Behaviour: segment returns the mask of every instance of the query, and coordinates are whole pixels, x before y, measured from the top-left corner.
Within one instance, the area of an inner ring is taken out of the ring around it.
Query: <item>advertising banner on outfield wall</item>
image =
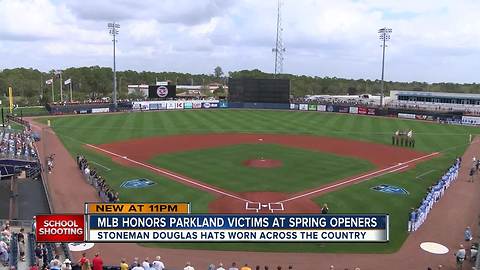
[[[219,103],[219,107],[222,108],[228,108],[228,102],[224,100],[221,100]]]
[[[168,101],[167,104],[167,110],[172,110],[176,108],[176,103],[173,101]]]
[[[304,110],[304,111],[308,110],[308,104],[299,104],[299,110]]]
[[[184,104],[184,109],[192,109],[193,107],[192,103],[188,102]]]
[[[416,115],[415,114],[403,113],[398,113],[398,118],[413,119],[417,118],[416,117]]]
[[[326,110],[326,105],[317,105],[317,111],[320,111],[325,112]]]
[[[299,107],[295,105],[297,104],[291,103],[290,104],[290,110],[296,110],[296,108]]]
[[[184,102],[182,101],[178,102],[175,103],[175,108],[178,109],[184,109]]]
[[[192,108],[195,109],[201,109],[202,107],[202,103],[192,103]]]
[[[109,112],[109,108],[92,108],[92,113],[102,113]]]
[[[158,104],[156,103],[150,103],[149,106],[149,110],[158,110]]]
[[[349,107],[349,113],[352,114],[358,114],[358,107]]]
[[[358,107],[358,114],[364,114],[362,115],[367,114],[368,109],[364,107]]]
[[[347,107],[339,106],[338,108],[338,112],[343,113],[348,113],[349,111],[349,107]]]
[[[313,104],[311,104],[308,106],[308,110],[311,111],[316,111],[317,109],[317,105]]]
[[[374,108],[368,108],[367,110],[367,114],[370,115],[376,115],[376,109]]]
[[[166,102],[162,102],[158,104],[159,111],[160,110],[166,110],[167,108],[167,103]]]

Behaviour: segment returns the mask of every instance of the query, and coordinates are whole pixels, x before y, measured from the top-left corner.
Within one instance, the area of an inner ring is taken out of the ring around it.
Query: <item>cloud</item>
[[[0,0],[0,50],[2,57],[0,68],[23,66],[39,68],[46,70],[59,67],[89,65],[111,65],[112,39],[108,34],[106,23],[117,20],[121,25],[117,46],[118,69],[171,70],[195,73],[210,73],[214,66],[221,65],[225,71],[258,68],[268,72],[273,70],[273,55],[271,50],[274,46],[276,33],[276,0],[164,0],[160,1],[152,0],[71,0],[67,1],[49,0]],[[388,45],[386,57],[386,75],[389,80],[426,81],[475,81],[477,77],[476,70],[480,69],[480,62],[471,60],[480,58],[480,31],[480,22],[477,18],[480,11],[480,2],[473,0],[414,0],[394,1],[372,0],[283,0],[282,15],[283,39],[286,49],[284,71],[296,74],[379,79],[381,49],[377,34],[379,28],[386,26],[393,28],[392,38]]]

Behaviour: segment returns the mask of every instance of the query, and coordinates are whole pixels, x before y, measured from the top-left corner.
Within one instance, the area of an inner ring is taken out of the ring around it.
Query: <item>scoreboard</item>
[[[228,98],[229,102],[238,102],[281,103],[289,103],[290,93],[290,80],[286,79],[264,79],[242,78],[230,78],[229,83]]]
[[[36,232],[37,242],[213,242],[384,242],[389,241],[389,216],[385,214],[355,215],[295,214],[284,215],[280,214],[190,214],[190,203],[86,203],[84,214],[46,215],[38,215],[36,219]]]

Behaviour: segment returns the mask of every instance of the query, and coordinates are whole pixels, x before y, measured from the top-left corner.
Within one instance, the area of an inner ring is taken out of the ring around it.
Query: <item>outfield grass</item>
[[[462,155],[467,146],[468,134],[476,134],[478,129],[471,127],[445,125],[417,121],[330,113],[288,111],[225,110],[197,111],[144,112],[108,115],[94,115],[69,117],[43,118],[39,121],[45,122],[51,118],[53,127],[72,155],[83,153],[89,159],[112,169],[97,168],[113,187],[120,191],[122,200],[127,201],[192,201],[193,212],[206,212],[208,203],[214,198],[209,194],[169,180],[143,169],[122,167],[101,154],[83,148],[82,143],[97,144],[142,137],[183,134],[228,133],[253,133],[304,134],[354,139],[386,144],[390,144],[392,131],[399,129],[413,129],[416,135],[416,149],[425,152],[442,152],[441,156],[423,163],[408,172],[391,174],[337,190],[315,199],[317,203],[328,203],[332,213],[389,213],[391,217],[391,242],[384,244],[234,244],[161,244],[170,247],[233,250],[333,252],[392,252],[398,250],[407,237],[406,225],[409,209],[417,205],[426,192],[426,188],[439,178],[442,172],[451,165],[455,157]],[[150,189],[138,190],[120,190],[119,185],[126,179],[139,177],[152,179],[158,183]],[[407,196],[396,196],[375,192],[369,189],[379,183],[398,185],[405,188],[411,193]],[[419,180],[416,176],[431,170],[436,170]]]
[[[240,192],[270,191],[275,192],[297,192],[316,187],[373,169],[374,165],[367,161],[325,153],[271,144],[240,144],[237,145],[160,155],[151,160],[150,163],[162,168],[168,169],[229,191]],[[278,159],[283,163],[281,167],[272,168],[256,168],[248,167],[243,164],[248,159]]]

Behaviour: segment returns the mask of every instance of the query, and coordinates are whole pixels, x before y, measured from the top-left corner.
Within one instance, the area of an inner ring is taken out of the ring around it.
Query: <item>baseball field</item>
[[[259,212],[290,213],[300,212],[305,213],[319,212],[322,205],[327,203],[331,213],[390,213],[390,243],[340,244],[241,243],[161,244],[161,246],[203,249],[297,252],[329,252],[390,253],[399,249],[407,237],[407,222],[410,209],[418,206],[426,191],[467,147],[469,134],[475,133],[474,128],[408,120],[315,112],[248,110],[206,110],[201,111],[171,111],[42,118],[38,120],[45,123],[50,119],[52,127],[72,156],[83,154],[97,170],[120,195],[121,201],[133,202],[150,201],[168,201],[191,202],[193,213],[254,213],[256,208]],[[396,129],[414,130],[416,143],[415,148],[391,146],[391,136]],[[139,189],[128,189],[120,186],[127,180],[143,178],[150,180],[155,184]],[[379,192],[371,189],[382,184],[403,188],[407,192],[403,194]]]

